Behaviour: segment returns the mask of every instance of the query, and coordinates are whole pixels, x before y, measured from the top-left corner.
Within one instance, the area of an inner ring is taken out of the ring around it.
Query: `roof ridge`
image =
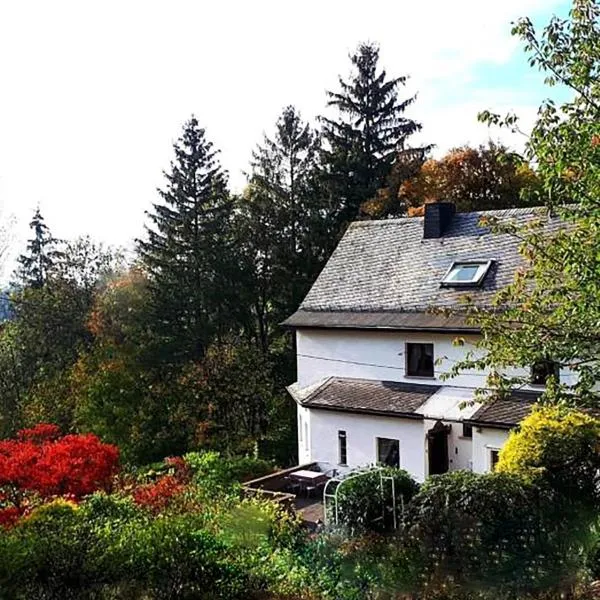
[[[500,209],[492,209],[456,212],[453,218],[462,216],[471,215],[498,214],[525,214],[549,209],[543,205],[529,207],[516,207]],[[421,215],[410,216],[406,215],[385,219],[374,219],[353,221],[349,227],[359,227],[378,226],[421,221],[424,217]]]

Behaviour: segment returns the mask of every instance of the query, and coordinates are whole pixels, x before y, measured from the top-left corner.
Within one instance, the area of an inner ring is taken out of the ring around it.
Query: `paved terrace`
[[[267,475],[244,483],[244,491],[247,496],[261,496],[284,505],[288,509],[296,511],[309,528],[314,529],[319,521],[323,522],[324,515],[322,497],[322,493],[317,493],[312,496],[307,496],[301,493],[296,494],[289,491],[289,476],[295,472],[301,470],[320,471],[317,461],[316,462],[296,466]]]

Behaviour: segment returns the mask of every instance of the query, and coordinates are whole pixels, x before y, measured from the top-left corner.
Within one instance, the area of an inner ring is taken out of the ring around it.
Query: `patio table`
[[[320,481],[326,477],[324,473],[320,472],[305,470],[301,470],[290,473],[290,477],[296,479],[303,481],[312,483],[316,483]]]

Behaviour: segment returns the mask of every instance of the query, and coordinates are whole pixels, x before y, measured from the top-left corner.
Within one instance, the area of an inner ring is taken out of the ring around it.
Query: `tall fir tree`
[[[231,277],[227,240],[230,233],[231,201],[227,185],[227,176],[217,160],[217,152],[196,119],[193,115],[184,125],[182,135],[174,145],[175,157],[171,164],[171,171],[164,173],[168,185],[159,192],[163,202],[153,204],[153,210],[147,214],[152,224],[146,228],[146,239],[138,241],[139,254],[149,274],[152,300],[156,314],[156,326],[167,361],[176,361],[202,358],[212,338],[224,325],[228,295],[226,288]]]
[[[19,256],[16,278],[20,287],[42,288],[47,282],[52,269],[64,256],[60,249],[61,240],[54,238],[38,207],[29,225],[33,233],[33,237],[27,241],[27,248],[26,253]]]
[[[248,187],[242,199],[238,231],[250,276],[245,285],[252,295],[249,303],[254,320],[256,337],[265,352],[268,348],[275,325],[297,307],[325,261],[323,237],[326,227],[326,210],[317,185],[320,139],[293,106],[287,106],[277,121],[274,138],[266,137],[252,154],[252,170]]]
[[[373,198],[379,190],[386,187],[388,178],[399,155],[406,150],[407,138],[422,128],[419,123],[404,116],[404,112],[415,100],[415,95],[399,102],[398,91],[407,81],[406,75],[389,80],[385,70],[379,70],[379,47],[372,43],[362,43],[350,57],[354,71],[349,80],[339,77],[340,92],[327,91],[327,106],[338,110],[337,119],[321,117],[326,145],[323,152],[324,172],[324,182],[327,192],[335,206],[333,220],[340,227],[356,218],[367,216],[361,209],[362,204]]]

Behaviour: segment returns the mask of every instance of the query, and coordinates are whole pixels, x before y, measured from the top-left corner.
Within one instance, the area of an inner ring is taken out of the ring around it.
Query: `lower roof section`
[[[288,387],[288,391],[297,403],[306,408],[416,419],[422,419],[463,422],[478,426],[507,429],[516,426],[530,411],[539,394],[522,394],[506,399],[497,399],[481,404],[475,401],[475,389],[446,386],[440,386],[336,377],[328,377],[303,388],[296,383]]]
[[[294,385],[287,388],[291,395],[302,405],[306,407],[360,413],[401,416],[420,419],[424,418],[415,411],[430,397],[440,389],[438,386],[416,385],[394,382],[332,377],[322,381],[319,385],[313,387],[308,393]]]
[[[450,315],[442,313],[422,312],[408,312],[386,311],[375,312],[361,311],[317,311],[299,310],[282,323],[282,326],[293,328],[334,328],[357,329],[381,329],[457,333],[478,333],[480,328],[467,321],[466,315],[454,313]]]

